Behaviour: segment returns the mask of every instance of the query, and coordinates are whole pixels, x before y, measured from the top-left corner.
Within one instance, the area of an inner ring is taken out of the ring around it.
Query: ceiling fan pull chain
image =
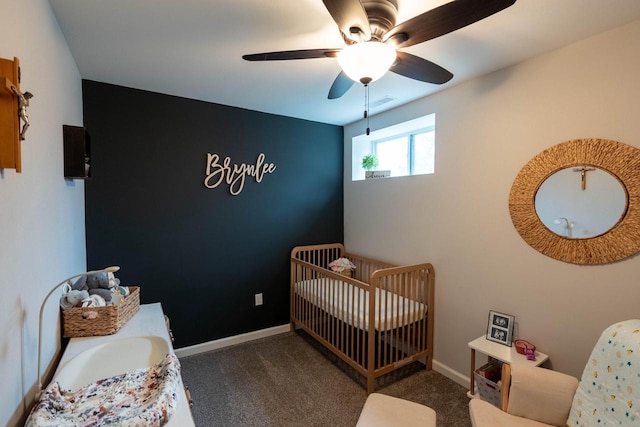
[[[366,136],[370,135],[370,129],[369,122],[370,124],[369,117],[369,86],[370,85],[366,84],[364,85],[365,91],[365,104],[364,117],[367,121]]]

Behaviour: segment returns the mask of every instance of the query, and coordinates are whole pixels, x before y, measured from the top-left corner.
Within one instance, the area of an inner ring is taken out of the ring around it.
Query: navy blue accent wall
[[[88,269],[120,264],[121,270],[115,275],[125,284],[141,286],[141,303],[161,302],[165,312],[171,319],[176,348],[288,323],[289,319],[289,253],[295,245],[343,241],[343,134],[342,127],[252,111],[85,80],[83,84],[84,124],[91,139],[91,179],[85,182],[87,255]],[[276,164],[275,172],[264,175],[260,183],[247,176],[241,194],[232,196],[226,183],[210,190],[204,186],[208,153],[231,158],[231,163],[255,164],[258,154],[265,153],[265,162]],[[253,302],[255,293],[264,293],[264,305],[256,307]]]

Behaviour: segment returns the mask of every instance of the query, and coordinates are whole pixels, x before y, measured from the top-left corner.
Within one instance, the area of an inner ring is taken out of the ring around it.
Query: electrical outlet
[[[263,305],[263,294],[261,293],[257,293],[259,294],[255,294],[255,306],[258,306]]]

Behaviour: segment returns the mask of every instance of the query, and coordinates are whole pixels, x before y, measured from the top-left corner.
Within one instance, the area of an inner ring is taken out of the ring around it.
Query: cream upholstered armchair
[[[603,332],[591,354],[580,381],[568,375],[542,368],[503,366],[502,393],[501,409],[479,399],[472,399],[469,404],[471,420],[474,427],[561,426],[580,427],[603,426],[640,426],[640,320],[636,319],[614,324]]]

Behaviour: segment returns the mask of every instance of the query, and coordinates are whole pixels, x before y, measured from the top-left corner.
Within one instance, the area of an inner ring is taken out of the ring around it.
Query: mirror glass
[[[588,165],[575,165],[558,170],[543,181],[535,195],[535,210],[537,215],[546,228],[557,235],[572,239],[582,239],[594,237],[604,234],[615,226],[623,218],[627,211],[627,191],[619,179],[604,169]]]

